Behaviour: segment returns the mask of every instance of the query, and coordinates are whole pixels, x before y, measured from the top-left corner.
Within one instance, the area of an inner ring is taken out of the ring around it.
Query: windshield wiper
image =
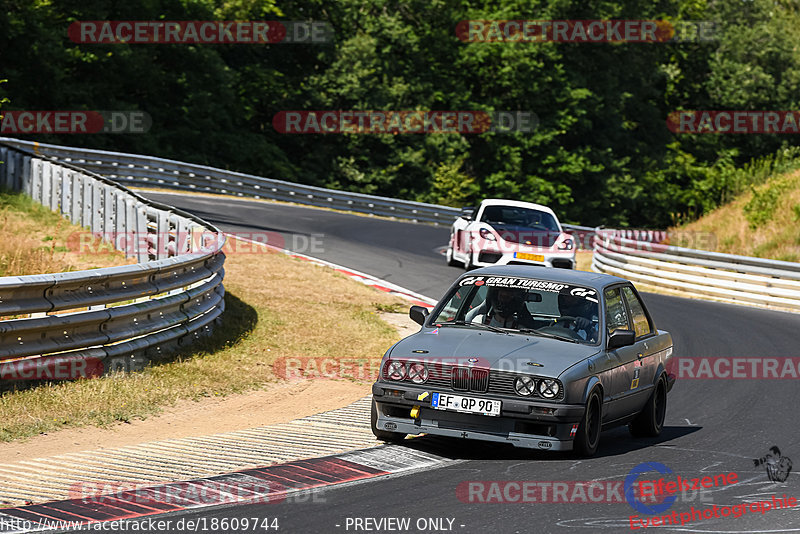
[[[581,342],[570,337],[565,336],[561,336],[556,334],[541,332],[537,330],[528,328],[518,330],[521,331],[519,332],[532,334],[538,336],[546,337],[559,340],[580,344]]]
[[[489,325],[481,323],[472,323],[462,320],[458,320],[456,321],[450,321],[444,322],[434,323],[434,325],[439,326],[451,325],[468,326],[477,326],[488,329],[492,331],[505,334],[510,335],[510,333],[503,329]]]

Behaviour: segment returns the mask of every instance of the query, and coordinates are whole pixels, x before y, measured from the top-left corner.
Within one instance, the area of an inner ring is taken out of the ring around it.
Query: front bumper
[[[547,267],[574,269],[576,263],[574,251],[553,252],[551,251],[542,251],[538,249],[532,249],[508,250],[508,246],[504,252],[495,247],[488,247],[483,249],[474,251],[472,264],[477,267],[483,267],[497,265],[535,265]],[[515,252],[538,255],[543,257],[542,261],[539,261],[515,257]]]
[[[427,434],[512,444],[516,447],[543,450],[572,451],[575,431],[585,412],[585,405],[571,405],[542,401],[467,392],[451,392],[459,395],[502,400],[501,416],[486,416],[434,409],[430,403],[433,392],[452,393],[446,390],[410,386],[406,383],[377,382],[372,386],[373,397],[377,407],[378,417],[376,425],[378,429],[407,434]],[[535,413],[537,408],[556,409],[554,414]],[[420,408],[416,418],[411,417],[411,409],[416,406]]]

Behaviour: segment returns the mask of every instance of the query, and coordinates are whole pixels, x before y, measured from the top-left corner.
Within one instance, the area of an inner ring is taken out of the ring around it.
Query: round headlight
[[[408,378],[413,382],[417,384],[421,384],[427,381],[428,377],[428,371],[424,364],[420,363],[412,363],[408,369]]]
[[[542,379],[539,384],[539,394],[543,397],[548,399],[552,399],[557,397],[560,391],[559,383],[555,380],[549,379]]]
[[[523,396],[529,396],[533,394],[535,390],[535,381],[532,377],[526,376],[520,376],[515,379],[514,384],[514,388],[517,394]]]
[[[387,365],[386,372],[386,376],[390,379],[399,381],[404,379],[406,376],[406,369],[404,363],[400,361],[390,361]]]

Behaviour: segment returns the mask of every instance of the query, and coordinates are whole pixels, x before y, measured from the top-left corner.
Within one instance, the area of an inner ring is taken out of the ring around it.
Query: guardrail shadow
[[[134,358],[135,354],[114,358],[121,358],[125,360],[126,366],[114,368],[113,372],[109,368],[110,362],[108,357],[102,364],[104,368],[102,374],[117,373],[131,373],[140,371],[149,366],[158,366],[178,361],[185,361],[234,346],[244,340],[254,329],[258,321],[258,313],[254,308],[227,290],[224,296],[225,312],[218,318],[221,322],[208,334],[195,339],[192,343],[167,352],[160,356],[150,355],[145,359],[145,363],[141,365],[130,363]],[[4,380],[0,377],[0,393],[20,391],[31,389],[49,384],[58,383],[73,380]]]
[[[234,346],[244,340],[256,327],[258,320],[258,313],[254,308],[227,290],[224,296],[225,312],[220,315],[221,323],[215,327],[211,334],[203,337],[198,341],[167,356],[162,359],[152,361],[155,365],[187,359],[207,353],[211,353]]]

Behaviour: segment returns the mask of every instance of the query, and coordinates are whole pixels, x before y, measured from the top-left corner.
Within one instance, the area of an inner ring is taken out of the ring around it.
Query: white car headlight
[[[527,376],[520,376],[515,379],[514,383],[514,387],[515,391],[518,395],[525,396],[529,396],[533,394],[535,390],[535,382],[534,378]]]
[[[487,240],[493,241],[497,240],[494,234],[487,229],[485,228],[481,228],[479,233],[481,237]]]
[[[558,245],[558,249],[561,250],[572,250],[574,246],[574,242],[572,238],[568,238]]]
[[[551,379],[543,379],[539,381],[539,386],[538,390],[540,395],[544,398],[549,399],[553,399],[557,397],[560,391],[560,387],[558,381]]]

